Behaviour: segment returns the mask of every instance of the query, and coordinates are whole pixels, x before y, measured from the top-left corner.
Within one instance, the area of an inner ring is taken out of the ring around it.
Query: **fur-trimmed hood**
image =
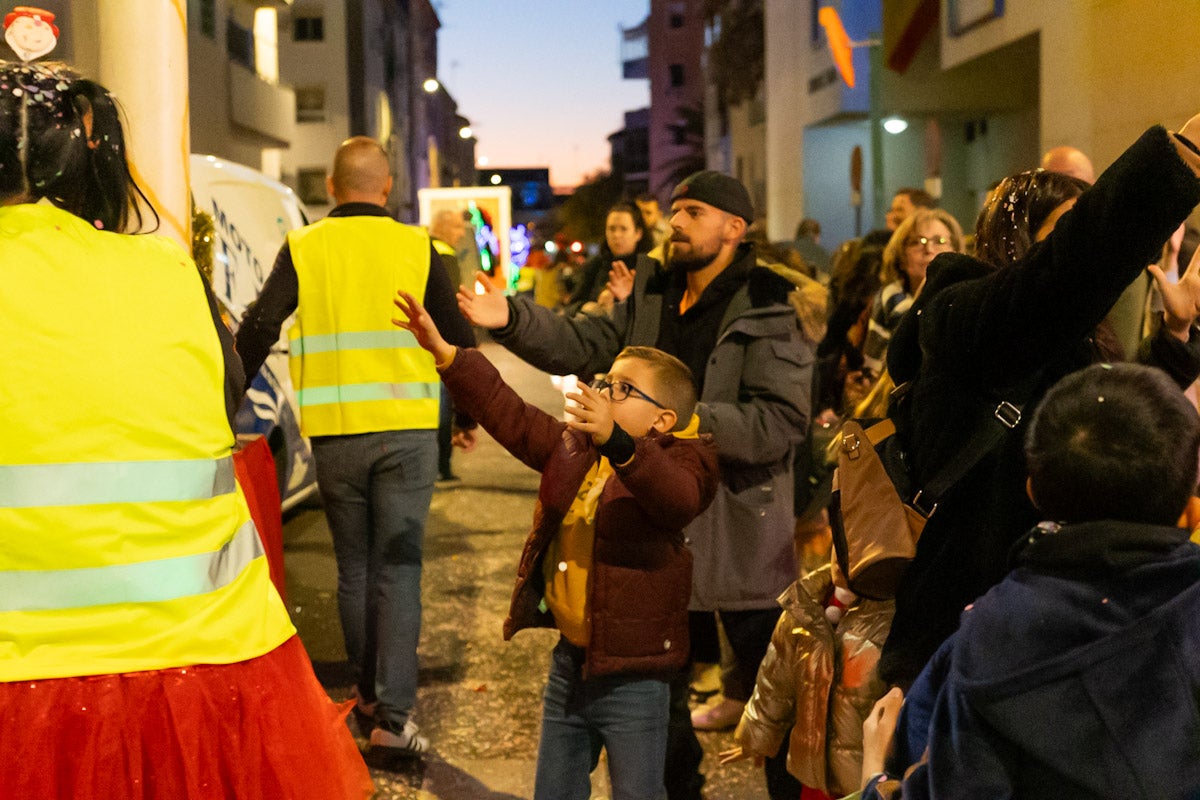
[[[749,283],[750,296],[753,306],[758,306],[783,301],[792,305],[805,336],[814,343],[820,342],[825,336],[827,316],[828,290],[817,281],[788,266],[759,257],[756,262],[757,269],[751,271]]]

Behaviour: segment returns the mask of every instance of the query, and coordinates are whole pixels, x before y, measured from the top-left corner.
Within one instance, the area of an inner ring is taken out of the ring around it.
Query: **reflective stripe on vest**
[[[253,521],[246,521],[231,540],[215,552],[135,563],[89,568],[45,571],[37,570],[16,570],[0,571],[0,612],[53,610],[130,603],[153,603],[216,591],[232,583],[254,559],[265,554]]]
[[[401,288],[423,298],[430,272],[430,239],[423,230],[379,216],[330,217],[289,234],[289,246],[300,286],[296,321],[290,331],[290,365],[305,436],[344,435],[387,430],[437,429],[441,385],[431,356],[418,346],[413,335],[392,325],[394,293]]]
[[[5,264],[21,264],[0,293],[0,483],[0,681],[22,681],[240,662],[268,653],[296,632],[273,586],[242,491],[233,476],[233,434],[226,416],[222,349],[200,274],[182,247],[162,237],[125,235],[102,231],[53,205],[0,205],[0,250]],[[121,311],[137,308],[135,321]]]
[[[200,500],[234,492],[236,487],[232,457],[213,460],[161,461],[134,462],[0,465],[0,506],[9,508]]]

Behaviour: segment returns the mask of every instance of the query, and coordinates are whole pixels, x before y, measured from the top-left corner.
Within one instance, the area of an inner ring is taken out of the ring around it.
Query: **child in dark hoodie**
[[[1069,375],[1044,397],[1026,439],[1029,496],[1046,519],[1015,546],[1015,571],[964,611],[959,631],[939,651],[913,687],[902,711],[898,688],[881,700],[864,725],[864,798],[1181,798],[1200,797],[1200,550],[1177,522],[1197,486],[1200,417],[1172,380],[1156,369],[1130,364],[1102,364]],[[900,713],[896,752],[884,761]],[[923,748],[926,757],[909,766]]]
[[[396,304],[407,319],[393,321],[432,354],[456,407],[470,414],[513,455],[542,474],[534,525],[522,554],[504,637],[526,627],[557,627],[562,636],[553,653],[545,696],[534,800],[587,800],[591,793],[589,776],[603,746],[607,751],[614,800],[650,800],[664,795],[670,678],[686,664],[688,655],[688,604],[691,588],[692,558],[681,531],[712,502],[719,480],[715,448],[709,437],[699,437],[695,386],[689,369],[676,358],[651,347],[628,347],[617,356],[606,378],[567,396],[572,419],[565,423],[522,401],[477,349],[458,350],[443,340],[428,314],[412,296],[402,292]]]

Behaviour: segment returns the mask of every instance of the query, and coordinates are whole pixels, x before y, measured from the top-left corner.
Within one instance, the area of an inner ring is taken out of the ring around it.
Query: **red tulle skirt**
[[[144,672],[35,681],[0,683],[0,798],[80,800],[363,800],[374,793],[365,765],[344,721],[350,704],[340,707],[331,701],[317,681],[300,640],[295,636],[265,656],[230,665],[206,665]]]

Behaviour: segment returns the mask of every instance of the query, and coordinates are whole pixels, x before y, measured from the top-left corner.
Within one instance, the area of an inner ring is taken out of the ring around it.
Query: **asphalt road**
[[[539,477],[481,432],[475,452],[455,455],[454,470],[463,480],[435,491],[426,533],[419,693],[415,719],[432,742],[433,754],[421,761],[371,765],[379,797],[421,800],[523,800],[531,797],[540,721],[541,694],[556,633],[548,630],[524,631],[507,644],[500,635],[520,550],[530,526]],[[285,555],[290,611],[319,677],[333,699],[344,700],[351,695],[336,606],[336,568],[328,529],[320,509],[304,508],[289,516],[284,529]],[[715,755],[731,743],[729,732],[700,734],[707,754],[702,769],[709,777],[704,796],[710,800],[767,800],[761,775],[747,762],[720,768]],[[489,343],[482,348],[525,399],[554,414],[562,414],[562,398],[547,376],[523,363],[498,346]],[[593,775],[593,800],[609,797],[604,760]],[[366,738],[352,719],[348,724],[365,750]]]

